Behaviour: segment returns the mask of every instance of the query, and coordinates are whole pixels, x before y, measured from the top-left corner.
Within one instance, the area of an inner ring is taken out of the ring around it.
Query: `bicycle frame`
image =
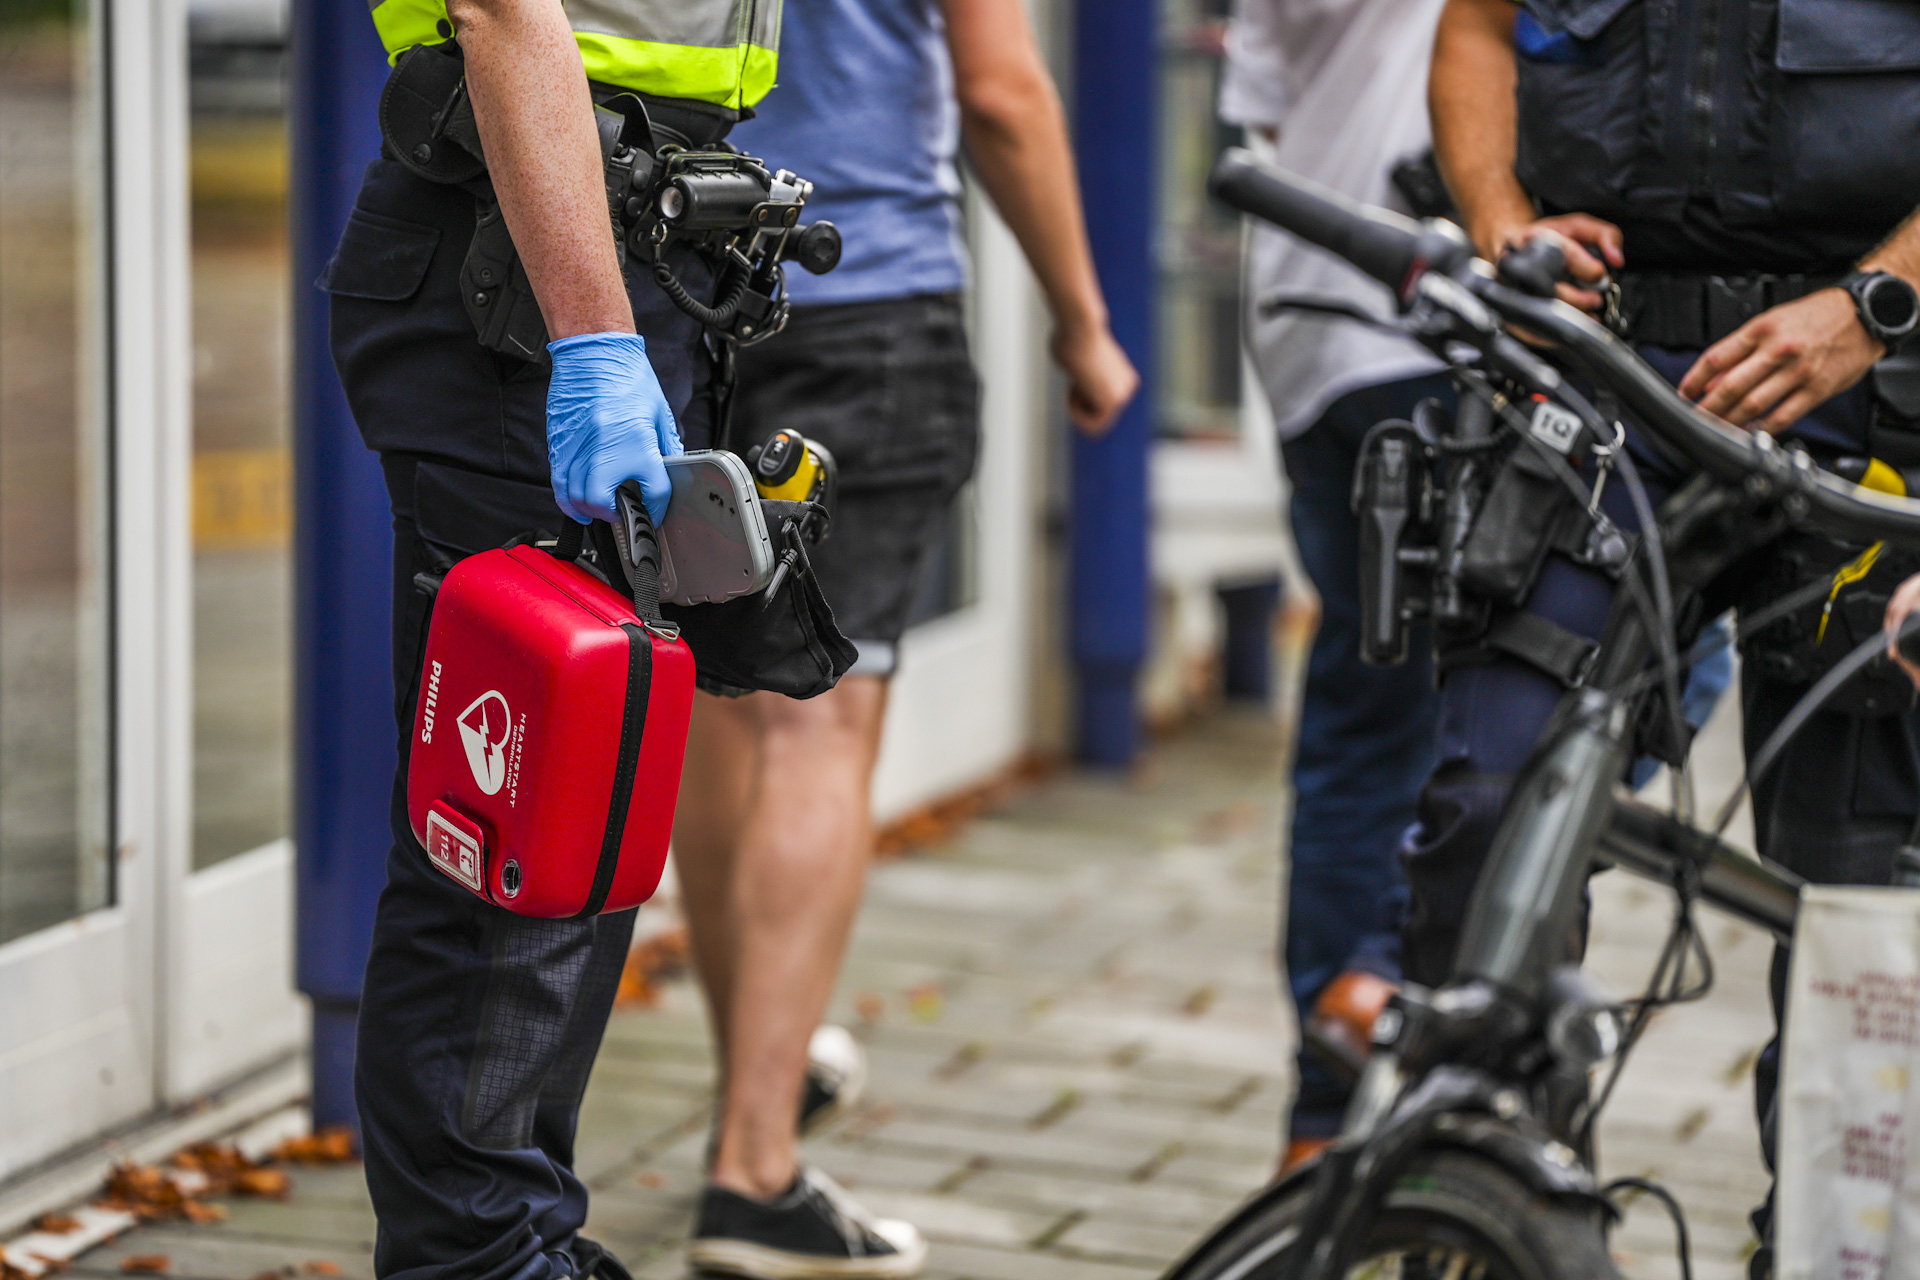
[[[1471,900],[1451,980],[1437,991],[1406,990],[1377,1025],[1375,1054],[1358,1082],[1342,1135],[1321,1161],[1301,1233],[1316,1246],[1288,1260],[1294,1280],[1335,1276],[1407,1158],[1432,1142],[1468,1145],[1501,1161],[1544,1193],[1601,1198],[1579,1152],[1572,1119],[1587,1096],[1586,1068],[1605,1053],[1555,1066],[1549,1026],[1565,1006],[1604,1006],[1573,967],[1585,885],[1593,870],[1614,864],[1672,887],[1686,883],[1694,895],[1784,939],[1792,935],[1800,887],[1799,880],[1621,792],[1645,698],[1643,674],[1656,659],[1656,638],[1625,588],[1616,597],[1588,684],[1567,694],[1515,785]],[[1668,498],[1658,517],[1676,612],[1740,557],[1778,535],[1785,523],[1769,496],[1699,476]]]
[[[1642,548],[1662,548],[1666,585],[1639,581],[1640,567],[1629,563],[1600,645],[1554,716],[1513,787],[1471,899],[1451,978],[1436,991],[1407,986],[1375,1021],[1373,1053],[1355,1088],[1342,1133],[1321,1159],[1263,1191],[1175,1265],[1167,1280],[1242,1280],[1285,1252],[1284,1280],[1339,1275],[1410,1158],[1435,1146],[1463,1147],[1500,1166],[1544,1198],[1578,1197],[1612,1213],[1578,1147],[1592,1132],[1588,1071],[1620,1047],[1614,1009],[1573,966],[1584,884],[1593,869],[1614,864],[1673,886],[1686,902],[1705,901],[1785,938],[1793,933],[1801,882],[1619,792],[1649,696],[1648,669],[1683,640],[1648,630],[1694,616],[1702,591],[1741,557],[1797,525],[1836,537],[1920,547],[1920,501],[1875,494],[1823,471],[1804,450],[1728,426],[1686,401],[1621,340],[1549,295],[1565,274],[1564,254],[1545,238],[1511,254],[1499,269],[1477,261],[1459,228],[1371,208],[1233,149],[1215,166],[1209,189],[1225,203],[1337,255],[1393,292],[1402,316],[1394,328],[1422,342],[1463,374],[1499,379],[1536,400],[1556,402],[1600,440],[1622,412],[1695,477],[1666,499]],[[1383,453],[1368,510],[1380,512],[1378,594],[1388,626],[1369,633],[1376,652],[1389,657],[1400,646],[1394,620],[1458,612],[1444,580],[1461,572],[1451,559],[1459,513],[1406,505],[1414,489]],[[1397,573],[1414,564],[1439,575],[1431,600],[1405,605]],[[1289,1229],[1236,1254],[1234,1234],[1284,1208]],[[1616,529],[1574,558],[1621,573]],[[1399,512],[1419,510],[1433,543],[1399,543]],[[1562,372],[1580,373],[1615,402],[1604,414]],[[1475,452],[1465,429],[1441,445],[1462,458]],[[1373,316],[1331,303],[1310,307],[1371,324]],[[1656,622],[1645,600],[1647,586],[1667,596]],[[1524,334],[1560,353],[1550,361]]]

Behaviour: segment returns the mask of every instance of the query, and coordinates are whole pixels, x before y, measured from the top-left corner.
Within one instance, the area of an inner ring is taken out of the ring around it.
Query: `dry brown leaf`
[[[855,1008],[862,1021],[868,1024],[877,1024],[884,1019],[886,1006],[883,998],[876,993],[869,991],[857,994],[855,998]]]
[[[689,956],[689,938],[685,926],[659,932],[631,949],[625,963],[616,996],[616,1006],[652,1008],[658,1005],[662,983],[686,973]]]
[[[339,1276],[343,1271],[337,1263],[327,1260],[322,1259],[306,1261],[300,1264],[300,1272],[307,1275],[320,1276]]]
[[[1030,753],[985,782],[927,804],[885,825],[875,834],[875,857],[883,860],[902,856],[919,850],[948,843],[977,818],[1006,804],[1009,800],[1059,769],[1059,759],[1039,753]]]
[[[636,1184],[647,1189],[660,1189],[666,1187],[666,1177],[658,1171],[650,1170],[645,1170],[636,1175],[635,1180]]]
[[[944,1010],[944,990],[937,982],[925,982],[908,989],[905,994],[910,1014],[917,1020],[923,1022],[938,1021]]]
[[[174,1180],[159,1167],[128,1164],[115,1165],[108,1178],[101,1204],[105,1207],[132,1213],[146,1222],[184,1218],[186,1197]]]
[[[43,1214],[33,1221],[32,1230],[49,1234],[67,1234],[80,1229],[82,1225],[78,1219],[69,1214],[54,1212]]]
[[[203,1225],[225,1221],[229,1215],[226,1206],[207,1203],[189,1198],[183,1205],[183,1214],[188,1221]]]
[[[291,1181],[287,1173],[279,1169],[265,1168],[253,1168],[238,1172],[231,1181],[231,1191],[235,1194],[277,1199],[286,1197],[291,1192]]]
[[[319,1165],[345,1163],[354,1159],[355,1151],[352,1131],[349,1126],[342,1125],[327,1128],[308,1135],[286,1139],[273,1150],[271,1157],[274,1161],[310,1165]]]
[[[284,1280],[287,1275],[291,1273],[291,1268],[283,1268],[279,1270],[271,1270],[260,1273],[253,1277],[252,1280]]]
[[[125,1273],[154,1274],[164,1274],[169,1272],[171,1268],[170,1256],[159,1254],[129,1255],[120,1261],[120,1270]]]

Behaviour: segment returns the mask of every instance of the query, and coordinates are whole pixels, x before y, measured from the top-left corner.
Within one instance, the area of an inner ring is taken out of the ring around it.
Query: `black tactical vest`
[[[1733,230],[1805,244],[1810,236],[1848,261],[1865,253],[1920,204],[1920,0],[1525,0],[1516,28],[1519,129],[1516,171],[1524,187],[1547,211],[1583,211],[1618,222],[1700,220]]]

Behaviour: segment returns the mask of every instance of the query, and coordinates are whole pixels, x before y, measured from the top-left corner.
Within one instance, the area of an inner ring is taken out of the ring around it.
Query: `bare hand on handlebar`
[[[1474,232],[1475,245],[1486,259],[1497,263],[1509,251],[1545,236],[1557,241],[1565,253],[1567,273],[1580,283],[1600,285],[1611,271],[1624,265],[1622,232],[1617,226],[1590,215],[1576,212]],[[1558,298],[1591,314],[1598,314],[1604,298],[1597,290],[1564,283],[1557,289]]]
[[[1903,655],[1898,642],[1901,625],[1916,609],[1920,609],[1920,574],[1905,581],[1894,593],[1889,602],[1885,616],[1884,627],[1887,640],[1887,656],[1899,665],[1920,687],[1920,667]]]
[[[1732,424],[1774,433],[1786,429],[1818,404],[1854,385],[1886,351],[1861,325],[1851,296],[1836,286],[1767,310],[1704,352],[1679,385],[1680,393]]]

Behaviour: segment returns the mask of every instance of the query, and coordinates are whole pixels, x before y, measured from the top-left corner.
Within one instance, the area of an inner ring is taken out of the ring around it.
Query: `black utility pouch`
[[[1751,677],[1788,685],[1812,685],[1868,638],[1881,634],[1888,600],[1901,583],[1920,569],[1920,556],[1884,544],[1874,550],[1855,544],[1844,543],[1809,530],[1786,533],[1746,585],[1738,604],[1743,613],[1755,612],[1783,596],[1816,580],[1830,584],[1828,593],[1740,639],[1740,651]],[[1861,719],[1905,713],[1914,705],[1912,681],[1888,659],[1880,655],[1840,687],[1826,707]]]
[[[1464,545],[1458,578],[1469,593],[1512,608],[1523,604],[1531,592],[1549,552],[1568,541],[1574,525],[1586,518],[1564,481],[1533,447],[1522,443],[1512,450],[1489,488]]]
[[[770,520],[769,525],[781,530],[783,556],[792,555],[792,569],[767,591],[715,604],[662,606],[666,619],[677,623],[695,659],[698,686],[709,693],[734,696],[762,689],[802,700],[830,690],[857,660],[857,648],[840,632],[807,557],[804,537],[787,522]]]
[[[1898,352],[1876,363],[1868,375],[1873,397],[1868,454],[1903,472],[1920,468],[1920,350]]]

